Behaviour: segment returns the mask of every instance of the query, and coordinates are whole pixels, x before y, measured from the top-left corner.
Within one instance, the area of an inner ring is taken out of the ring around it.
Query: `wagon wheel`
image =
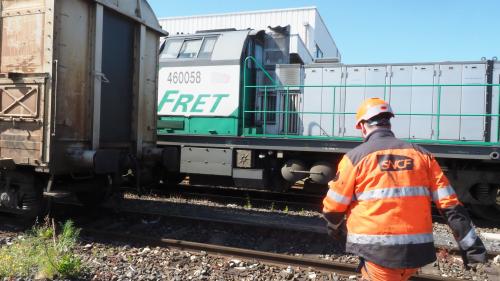
[[[76,192],[75,194],[80,203],[87,207],[94,208],[99,206],[111,196],[113,189],[113,183],[111,175],[100,175],[91,180],[83,182],[84,185],[89,185],[87,190],[83,191]]]
[[[44,209],[43,198],[43,187],[41,182],[35,180],[34,184],[30,186],[24,186],[20,188],[18,207],[21,211],[20,215],[24,218],[28,219],[32,219],[43,214]]]
[[[1,212],[11,213],[22,219],[30,220],[43,214],[44,207],[43,200],[43,185],[44,183],[32,170],[19,168],[14,170],[7,170],[2,172],[3,182],[0,192],[4,206],[0,207]]]
[[[468,206],[472,214],[477,217],[481,219],[486,220],[491,222],[500,223],[500,185],[480,184],[473,188],[472,193],[475,198],[479,201],[479,204],[471,204]]]

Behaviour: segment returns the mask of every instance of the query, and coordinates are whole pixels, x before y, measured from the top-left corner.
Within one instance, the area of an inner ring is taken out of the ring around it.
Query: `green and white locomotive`
[[[497,216],[499,211],[500,157],[499,116],[500,63],[495,59],[470,62],[445,62],[356,65],[347,65],[334,61],[322,60],[306,66],[289,52],[289,34],[287,28],[278,27],[267,30],[215,30],[172,36],[166,39],[160,54],[158,109],[158,144],[166,150],[167,181],[178,181],[188,174],[193,182],[233,184],[238,187],[285,191],[298,181],[302,181],[304,189],[324,188],[334,174],[337,163],[343,154],[360,143],[360,134],[354,130],[353,118],[356,108],[364,98],[379,97],[390,101],[397,114],[392,126],[398,137],[420,144],[435,154],[447,172],[461,199],[482,216]]]

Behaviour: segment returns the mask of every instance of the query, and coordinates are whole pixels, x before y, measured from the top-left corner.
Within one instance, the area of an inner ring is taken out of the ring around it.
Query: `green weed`
[[[82,273],[83,269],[82,261],[75,255],[73,251],[76,245],[80,232],[74,225],[72,221],[68,221],[61,226],[61,230],[59,234],[56,233],[55,226],[47,220],[42,226],[35,226],[21,238],[16,240],[13,244],[4,246],[0,248],[0,278],[8,277],[17,277],[41,279],[45,278],[52,279],[56,277],[66,278],[77,277]]]
[[[252,207],[251,201],[249,196],[247,194],[246,201],[246,205],[245,203],[244,208],[249,209],[253,208]]]

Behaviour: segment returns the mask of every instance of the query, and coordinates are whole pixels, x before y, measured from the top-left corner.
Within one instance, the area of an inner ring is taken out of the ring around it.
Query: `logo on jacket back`
[[[387,154],[385,155],[377,155],[377,158],[379,166],[382,172],[383,171],[394,171],[413,170],[414,164],[414,160],[411,158],[406,156],[398,155]]]

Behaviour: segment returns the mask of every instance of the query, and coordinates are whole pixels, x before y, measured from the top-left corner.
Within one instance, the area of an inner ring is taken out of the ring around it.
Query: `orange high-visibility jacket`
[[[431,211],[431,202],[434,202],[446,217],[462,250],[467,251],[473,260],[485,260],[485,252],[483,244],[477,236],[469,218],[437,162],[430,153],[417,145],[398,140],[389,129],[378,129],[367,137],[365,142],[345,155],[338,166],[336,178],[329,183],[329,190],[323,202],[325,218],[332,225],[338,225],[345,215],[346,219],[347,233],[346,251],[360,256],[371,262],[390,268],[416,268],[432,262],[436,259],[433,241],[433,233]]]

